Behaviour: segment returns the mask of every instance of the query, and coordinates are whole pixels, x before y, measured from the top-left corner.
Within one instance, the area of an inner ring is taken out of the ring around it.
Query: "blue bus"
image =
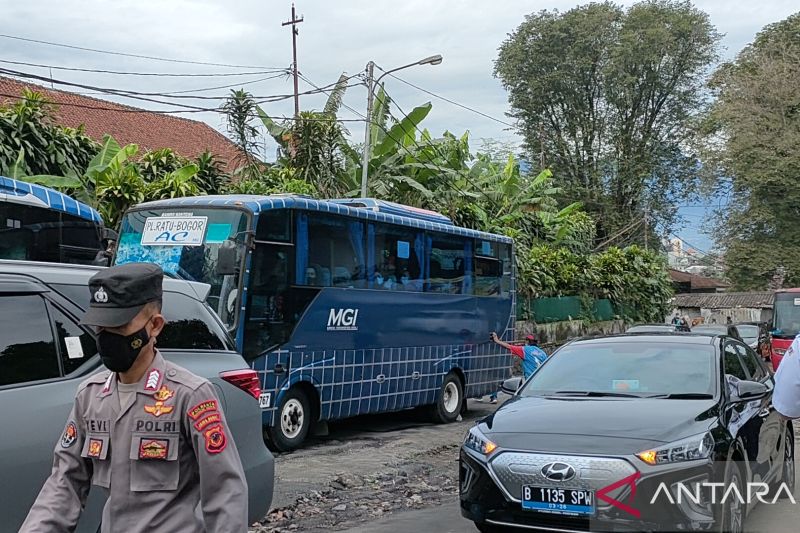
[[[92,264],[103,248],[102,240],[115,234],[104,227],[100,214],[92,208],[50,188],[0,176],[0,259],[11,259],[65,263]]]
[[[268,442],[278,451],[299,447],[315,423],[360,415],[428,406],[435,421],[445,422],[456,420],[467,398],[491,393],[510,373],[510,356],[489,340],[492,330],[507,339],[514,338],[515,298],[511,239],[455,226],[448,217],[433,212],[371,199],[317,200],[295,195],[261,196],[237,195],[168,199],[141,204],[128,211],[122,221],[115,263],[156,262],[171,276],[211,284],[209,303],[229,330],[239,349],[261,377],[261,405]]]

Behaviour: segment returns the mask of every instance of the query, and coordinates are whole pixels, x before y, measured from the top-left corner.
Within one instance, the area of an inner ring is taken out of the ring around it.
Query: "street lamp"
[[[371,61],[367,63],[366,69],[368,94],[366,122],[365,127],[365,138],[362,165],[361,194],[363,198],[367,198],[367,179],[368,165],[370,157],[370,145],[371,119],[373,104],[374,88],[386,75],[411,67],[421,65],[438,65],[442,63],[442,56],[438,54],[386,71],[373,81],[375,63]]]

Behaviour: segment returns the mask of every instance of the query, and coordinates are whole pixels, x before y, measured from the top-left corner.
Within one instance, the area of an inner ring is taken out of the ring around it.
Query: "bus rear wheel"
[[[431,414],[434,421],[438,423],[447,423],[454,422],[458,417],[462,409],[464,400],[463,391],[463,385],[458,375],[454,372],[450,372],[445,377],[441,387],[436,396],[436,403],[431,406]]]
[[[283,452],[292,450],[301,446],[307,437],[312,420],[312,415],[309,398],[301,388],[293,387],[282,399],[277,411],[278,418],[272,426],[267,429],[270,446],[275,451]]]

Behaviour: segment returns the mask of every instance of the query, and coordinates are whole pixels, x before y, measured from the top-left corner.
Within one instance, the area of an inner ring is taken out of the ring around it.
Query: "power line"
[[[429,95],[446,102],[486,118],[510,127],[515,127],[515,125],[487,114],[483,112],[460,103],[440,95],[416,85],[401,78],[394,74],[391,73],[387,74],[401,82]]]
[[[241,65],[176,59],[115,51],[103,50],[60,43],[15,36],[4,34],[0,34],[0,38],[4,38],[33,43],[76,50],[85,51],[109,55],[137,58],[163,62],[187,64],[213,66],[232,68],[265,69],[269,68],[278,69],[274,67],[270,67],[247,65]]]
[[[123,71],[84,68],[60,66],[9,60],[0,60],[0,63],[10,64],[67,71],[92,73],[116,75],[150,77],[236,77],[241,76],[267,74],[277,72],[288,73],[289,69],[285,68],[225,73],[169,73],[147,72]]]

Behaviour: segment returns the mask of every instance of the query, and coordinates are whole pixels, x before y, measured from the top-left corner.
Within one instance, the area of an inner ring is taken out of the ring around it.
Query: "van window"
[[[6,385],[60,377],[60,373],[55,344],[46,306],[42,297],[38,295],[10,295],[0,297],[0,385]]]

